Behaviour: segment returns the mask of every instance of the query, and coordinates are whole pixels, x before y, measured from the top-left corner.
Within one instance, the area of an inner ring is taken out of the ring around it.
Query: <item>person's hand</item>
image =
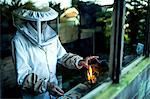
[[[63,96],[64,95],[64,91],[56,85],[52,83],[48,82],[47,87],[50,94],[54,96]]]
[[[90,63],[91,65],[95,60],[98,64],[99,62],[98,58],[100,57],[96,56],[88,56],[90,57],[86,57],[83,61],[82,59],[79,63],[79,66],[82,66],[88,69]]]

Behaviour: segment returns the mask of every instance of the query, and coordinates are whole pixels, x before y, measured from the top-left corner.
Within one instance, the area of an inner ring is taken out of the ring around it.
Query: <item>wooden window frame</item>
[[[124,37],[124,31],[123,26],[125,22],[125,0],[114,0],[114,4],[113,19],[113,28],[111,41],[110,58],[110,75],[112,79],[113,83],[119,83],[119,81],[121,73],[122,64],[123,56]],[[148,0],[148,4],[146,24],[145,42],[145,47],[144,54],[147,58],[148,57],[150,56],[150,0]]]
[[[123,47],[124,39],[123,41],[124,37],[123,39],[124,33],[123,27],[125,20],[124,21],[125,17],[125,0],[114,0],[114,4],[113,19],[113,26],[112,33],[110,54],[110,75],[112,79],[113,83],[119,83],[119,81],[121,70],[122,63],[123,53]]]
[[[147,58],[148,57],[150,56],[150,0],[148,0],[148,7],[147,11],[148,9],[147,13],[146,26],[146,32],[145,36],[146,38],[145,43],[145,47],[144,54]]]

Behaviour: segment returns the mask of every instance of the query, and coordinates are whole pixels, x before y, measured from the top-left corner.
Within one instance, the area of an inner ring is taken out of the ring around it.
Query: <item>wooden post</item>
[[[148,7],[147,12],[146,26],[146,35],[145,36],[146,40],[145,45],[145,49],[144,53],[148,58],[150,55],[150,0],[148,0],[148,5],[147,9]]]
[[[115,0],[114,2],[114,6],[113,21],[113,32],[111,40],[110,55],[110,74],[112,77],[113,82],[115,83],[119,83],[119,79],[122,65],[123,49],[123,44],[124,46],[123,40],[124,34],[123,27],[125,20],[124,21],[125,17],[124,19],[125,13],[125,0]]]

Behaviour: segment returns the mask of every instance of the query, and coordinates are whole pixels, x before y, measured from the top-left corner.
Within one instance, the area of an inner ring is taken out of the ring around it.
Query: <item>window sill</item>
[[[103,98],[107,99],[114,98],[116,97],[128,87],[136,78],[136,76],[137,78],[140,73],[141,75],[143,71],[150,67],[150,58],[148,58],[144,59],[144,56],[142,56],[140,57],[130,64],[128,65],[130,66],[128,66],[122,70],[122,74],[121,76],[120,83],[118,84],[112,84],[112,82],[108,82],[101,85],[93,90],[83,97],[81,98],[84,99],[105,99]],[[150,77],[149,80],[148,82],[150,82]],[[128,96],[127,93],[126,95]]]

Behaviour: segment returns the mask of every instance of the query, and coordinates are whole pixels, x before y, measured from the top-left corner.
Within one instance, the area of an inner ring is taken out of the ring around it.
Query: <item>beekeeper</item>
[[[40,99],[47,99],[51,98],[55,96],[60,96],[64,94],[63,90],[61,89],[57,86],[58,82],[55,73],[56,75],[56,64],[59,63],[66,67],[70,69],[80,69],[84,66],[85,68],[88,61],[98,57],[94,56],[93,56],[86,58],[83,62],[83,58],[75,54],[69,53],[66,52],[66,51],[61,44],[61,43],[56,32],[48,25],[48,21],[52,20],[57,18],[58,14],[55,10],[47,6],[48,4],[49,3],[42,4],[42,8],[41,6],[36,7],[36,3],[26,3],[25,5],[18,9],[13,11],[13,14],[14,24],[17,29],[17,30],[16,34],[12,40],[12,51],[13,57],[17,72],[17,79],[18,85],[20,85],[22,89],[23,97],[24,98],[31,99],[29,98],[35,99],[33,98]]]

